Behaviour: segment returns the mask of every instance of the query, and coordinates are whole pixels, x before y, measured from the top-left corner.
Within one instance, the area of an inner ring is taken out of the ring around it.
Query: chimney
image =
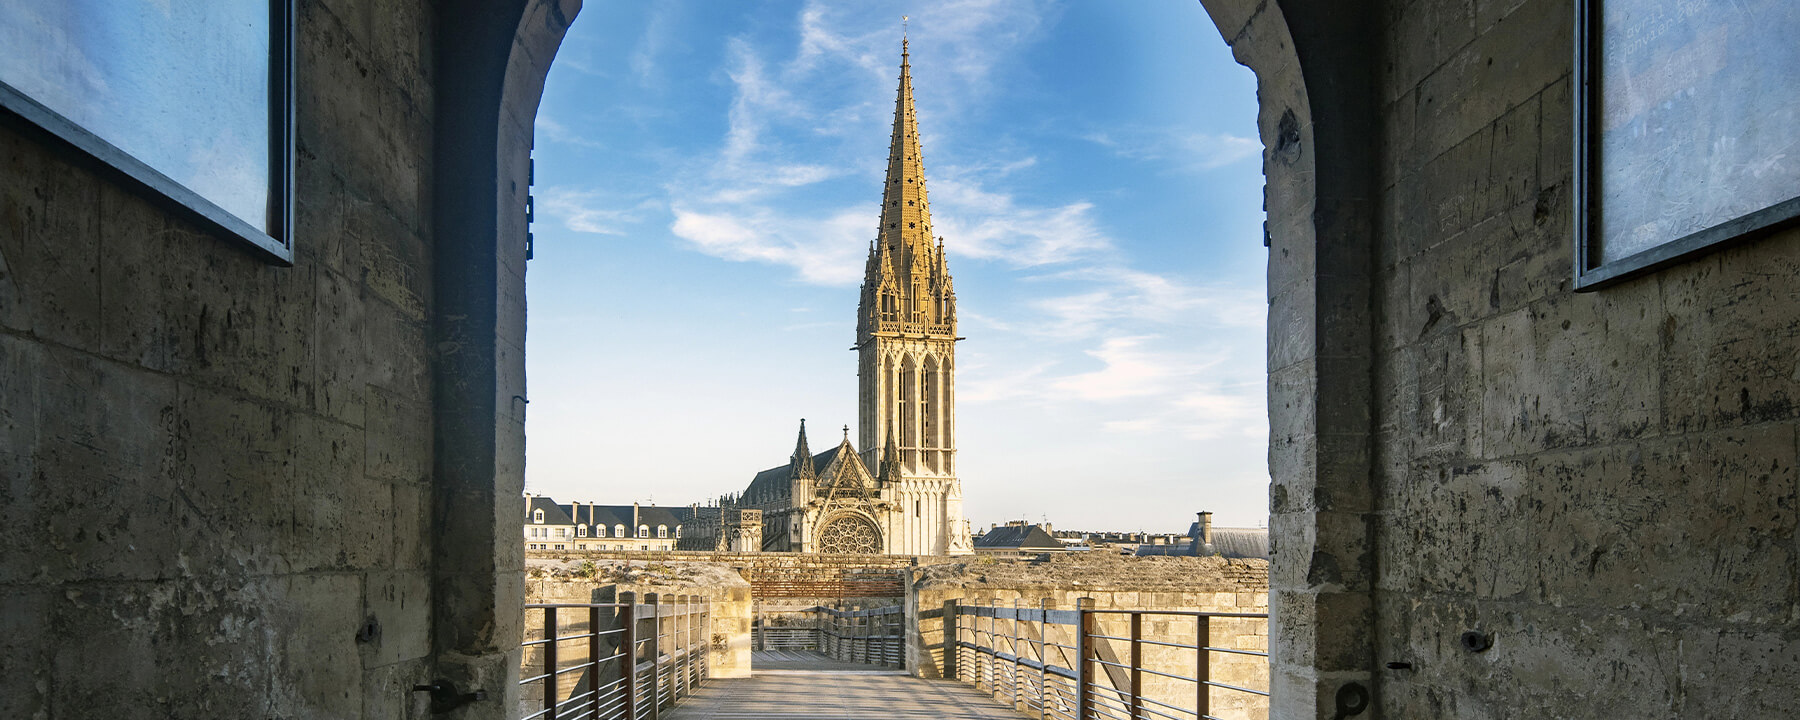
[[[1202,511],[1198,513],[1198,522],[1200,530],[1200,543],[1207,545],[1212,545],[1212,513],[1207,511]]]
[[[637,529],[641,523],[640,516],[640,510],[639,503],[634,500],[633,507],[633,523],[630,532],[630,536],[636,536],[637,532]]]

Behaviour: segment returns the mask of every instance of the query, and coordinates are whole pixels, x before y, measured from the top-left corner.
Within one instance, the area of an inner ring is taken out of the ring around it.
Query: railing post
[[[960,679],[962,677],[960,660],[962,639],[961,612],[960,606],[956,600],[949,600],[944,603],[946,641],[944,645],[944,662],[943,673],[944,677]],[[914,619],[921,624],[920,637],[920,655],[925,654],[922,620]],[[919,615],[923,614],[922,608],[917,608]]]
[[[621,605],[618,609],[621,629],[620,640],[620,669],[626,720],[637,720],[636,707],[637,692],[636,673],[636,596],[634,592],[626,591],[618,594]]]
[[[651,607],[651,622],[649,636],[647,642],[647,650],[650,661],[650,673],[648,693],[649,705],[649,713],[651,720],[659,720],[661,700],[661,615],[661,598],[659,593],[646,593],[644,602]]]
[[[1038,649],[1039,673],[1039,692],[1040,720],[1046,720],[1049,716],[1048,706],[1051,694],[1048,682],[1048,655],[1047,651],[1049,598],[1041,598],[1039,610]]]
[[[1142,716],[1141,672],[1142,664],[1141,641],[1141,627],[1142,613],[1138,611],[1131,611],[1130,616],[1130,697],[1128,717],[1135,720]]]
[[[589,630],[587,674],[588,680],[588,692],[593,713],[597,714],[600,704],[601,670],[601,661],[602,655],[600,651],[601,639],[600,629],[601,607],[596,604],[588,607],[588,626]]]
[[[1203,614],[1197,617],[1196,640],[1197,649],[1196,666],[1197,691],[1196,702],[1196,718],[1202,720],[1211,714],[1210,703],[1210,653],[1208,649],[1210,642],[1210,618]]]
[[[1077,602],[1078,619],[1075,642],[1075,659],[1077,679],[1076,695],[1077,707],[1076,720],[1088,720],[1093,716],[1089,690],[1092,679],[1092,669],[1087,657],[1093,652],[1091,648],[1093,631],[1092,598],[1080,598]]]
[[[1006,642],[1006,647],[1013,652],[1013,661],[1012,680],[1007,684],[1012,688],[1013,702],[1013,711],[1017,711],[1024,700],[1024,680],[1019,672],[1020,665],[1019,656],[1019,606],[1023,598],[1013,598],[1013,621],[1006,626],[1008,634],[1013,635]]]
[[[558,638],[557,627],[557,613],[555,607],[547,607],[543,609],[544,617],[544,634],[546,639],[544,655],[545,673],[544,707],[546,720],[556,720],[559,693],[557,687],[558,680],[557,669],[558,660],[557,645]]]

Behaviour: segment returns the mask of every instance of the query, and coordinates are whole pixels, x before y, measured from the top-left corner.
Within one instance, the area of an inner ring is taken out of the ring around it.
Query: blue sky
[[[901,15],[909,15],[914,84],[935,225],[946,241],[958,295],[957,440],[966,514],[979,527],[1010,518],[1048,519],[1060,528],[1180,531],[1204,508],[1228,526],[1266,521],[1265,275],[1254,77],[1235,63],[1197,1],[1057,2],[1046,0],[943,0],[924,2],[589,2],[573,26],[551,71],[537,122],[535,258],[529,266],[527,489],[566,501],[689,503],[740,490],[757,470],[785,463],[803,416],[816,450],[836,442],[856,411],[855,309],[864,259],[876,229],[898,71]]]

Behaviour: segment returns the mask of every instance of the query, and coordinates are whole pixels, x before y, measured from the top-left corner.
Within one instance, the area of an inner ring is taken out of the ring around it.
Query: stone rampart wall
[[[902,570],[918,566],[949,562],[951,558],[880,555],[848,555],[781,553],[749,553],[682,551],[588,551],[528,551],[528,557],[534,559],[590,558],[596,560],[627,560],[647,563],[676,562],[704,562],[729,566],[750,582],[752,595],[759,602],[802,599],[821,604],[852,599],[899,598],[904,595]]]

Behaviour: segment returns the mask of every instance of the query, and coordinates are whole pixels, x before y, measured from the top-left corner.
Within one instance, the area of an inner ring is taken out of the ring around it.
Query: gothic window
[[[900,445],[906,447],[916,446],[917,442],[915,421],[916,417],[918,397],[917,386],[917,369],[909,357],[902,366],[900,382]]]
[[[923,391],[921,401],[922,442],[920,444],[924,447],[936,447],[937,422],[934,412],[935,400],[939,391],[938,366],[936,358],[929,358],[922,374]]]
[[[922,501],[915,499],[915,516],[922,516]]]
[[[875,527],[867,521],[859,517],[847,515],[832,520],[821,528],[818,535],[818,551],[826,553],[843,553],[872,554],[880,552],[879,535]]]

